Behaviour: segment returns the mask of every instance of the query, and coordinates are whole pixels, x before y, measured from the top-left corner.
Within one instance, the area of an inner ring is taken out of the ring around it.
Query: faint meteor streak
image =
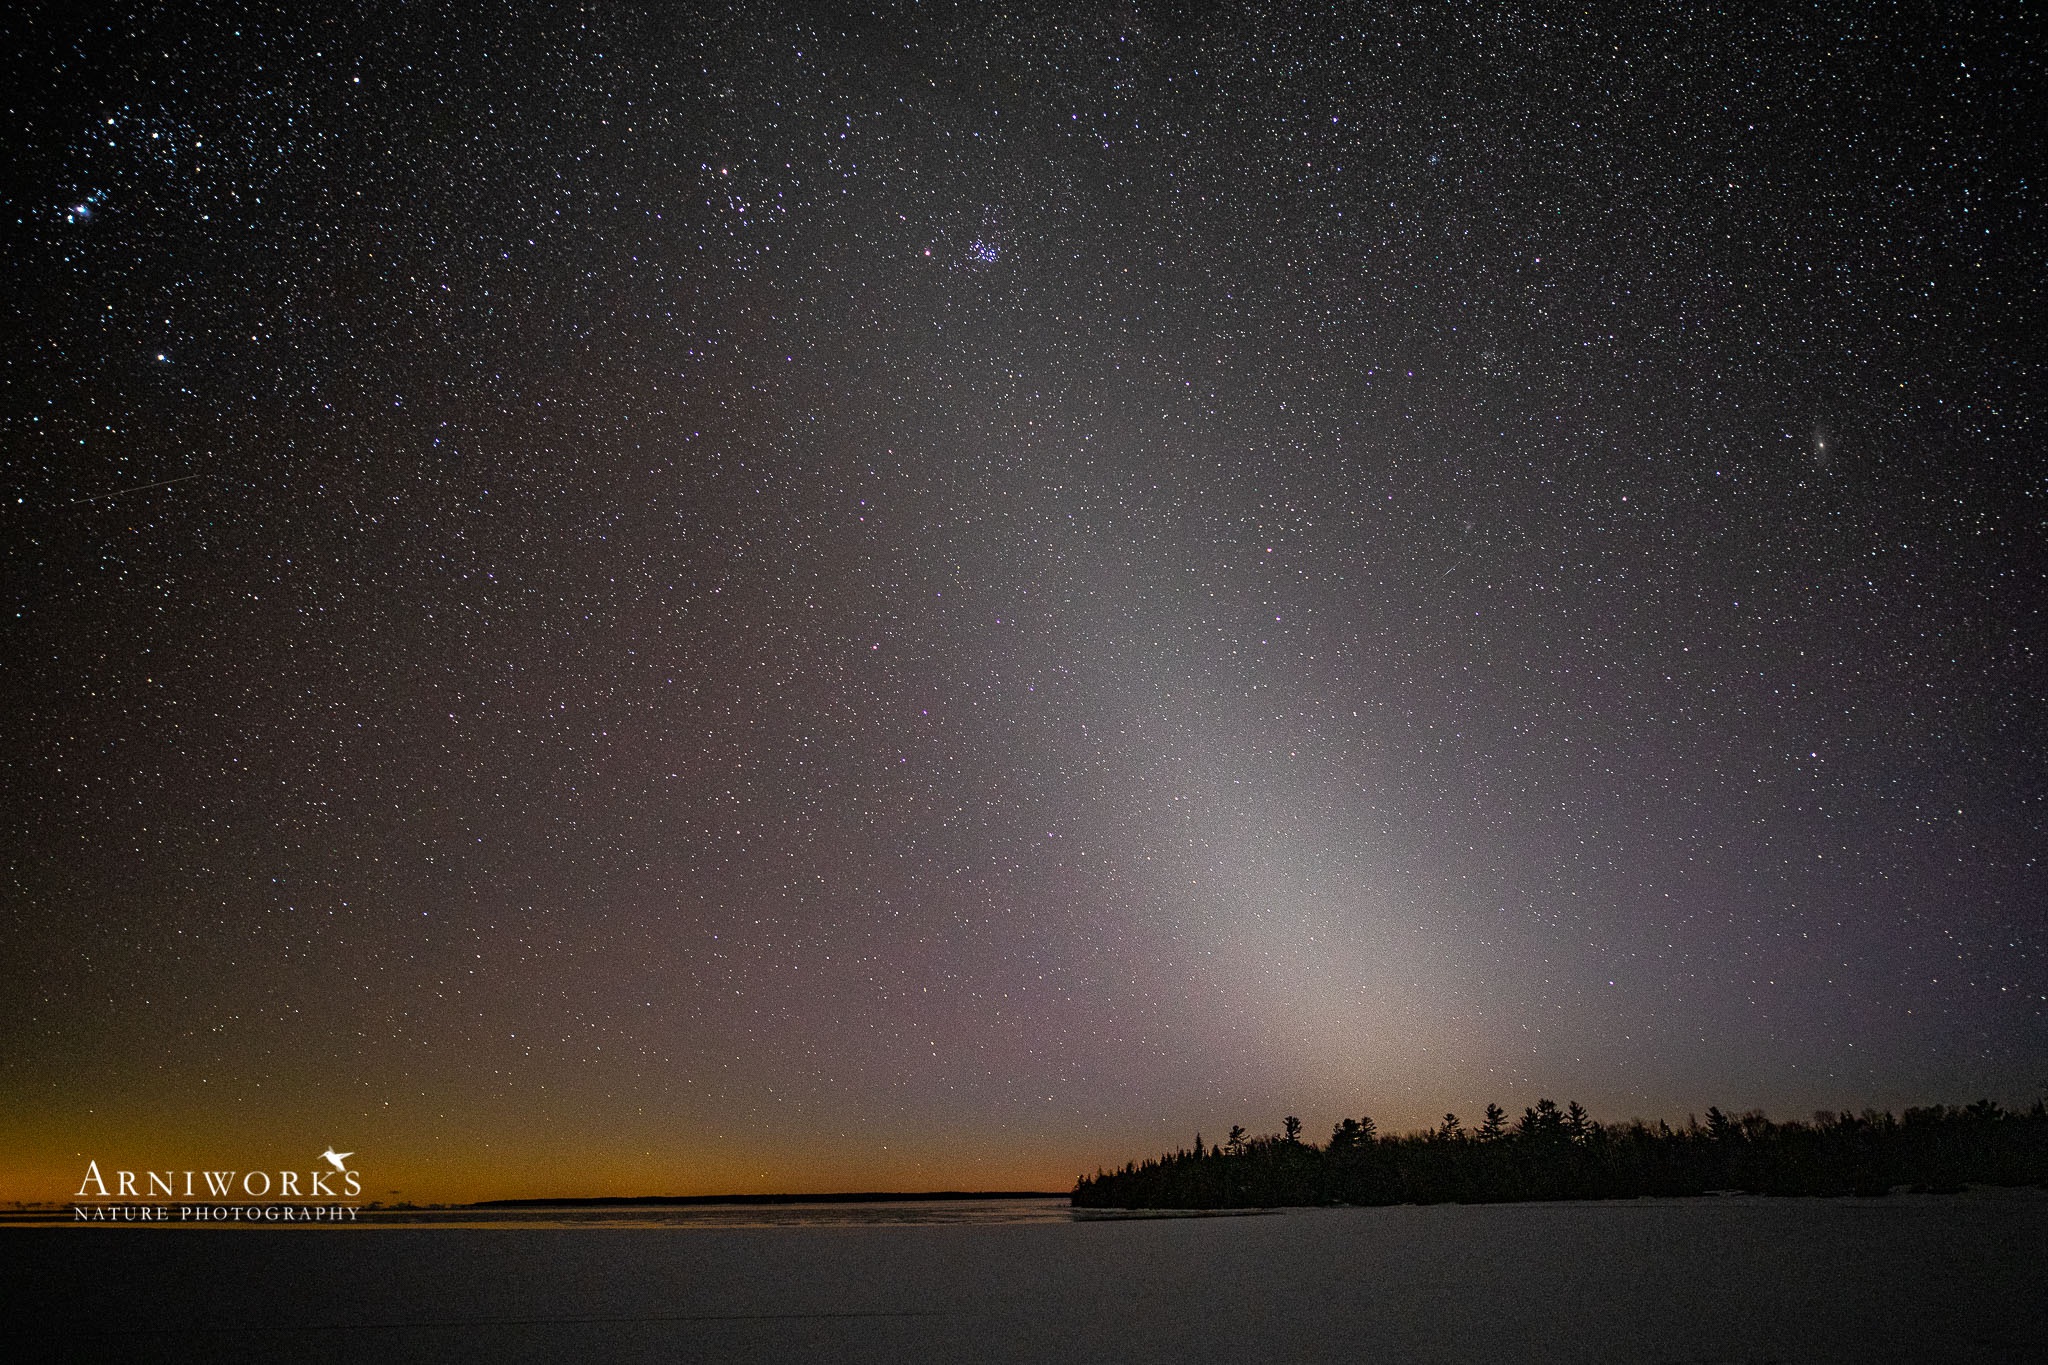
[[[65,505],[72,506],[119,497],[127,494],[169,486],[203,476],[204,471],[199,472],[151,483],[121,489],[73,500]]]

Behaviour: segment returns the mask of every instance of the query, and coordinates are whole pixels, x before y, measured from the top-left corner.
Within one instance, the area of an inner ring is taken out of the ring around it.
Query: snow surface
[[[2040,1361],[2048,1335],[2048,1191],[1832,1200],[1717,1197],[1693,1200],[1300,1210],[1254,1216],[773,1226],[243,1229],[56,1228],[0,1231],[0,1353],[14,1359],[413,1361],[1229,1362],[1233,1365],[1390,1361]]]

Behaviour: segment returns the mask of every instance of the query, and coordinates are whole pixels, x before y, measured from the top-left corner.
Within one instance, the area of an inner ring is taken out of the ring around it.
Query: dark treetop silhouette
[[[1909,1108],[1905,1112],[1817,1113],[1810,1122],[1773,1122],[1757,1111],[1734,1117],[1710,1107],[1704,1123],[1598,1123],[1575,1101],[1563,1109],[1543,1098],[1510,1126],[1499,1106],[1489,1105],[1481,1127],[1469,1132],[1454,1113],[1422,1133],[1381,1136],[1369,1117],[1343,1119],[1322,1147],[1301,1141],[1301,1120],[1288,1115],[1281,1134],[1251,1137],[1235,1125],[1222,1145],[1207,1148],[1197,1133],[1193,1147],[1078,1180],[1072,1197],[1075,1207],[1198,1208],[1622,1198],[1703,1194],[1714,1189],[1789,1195],[1885,1194],[1896,1186],[1948,1192],[1969,1183],[2004,1185],[2048,1184],[2048,1101],[2014,1113],[1987,1099],[1965,1106]]]

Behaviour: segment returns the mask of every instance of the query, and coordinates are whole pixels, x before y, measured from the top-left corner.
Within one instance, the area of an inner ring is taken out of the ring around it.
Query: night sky
[[[867,11],[361,4],[324,20],[295,7],[70,5],[10,14],[0,450],[0,1198],[64,1198],[89,1156],[110,1166],[299,1165],[340,1146],[379,1198],[863,1188],[1046,1188],[1205,1133],[1367,1113],[1392,1130],[1552,1095],[1608,1117],[2031,1098],[2048,1085],[2043,659],[2042,53],[2012,12],[1950,5],[1760,7],[1754,20],[1689,8],[916,6]]]

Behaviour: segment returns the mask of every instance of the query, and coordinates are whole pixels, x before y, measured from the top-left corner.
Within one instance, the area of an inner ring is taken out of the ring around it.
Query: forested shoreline
[[[1222,1208],[1694,1196],[1724,1190],[1773,1195],[1883,1195],[1901,1186],[1916,1191],[1956,1191],[1969,1184],[2048,1186],[2048,1101],[2015,1112],[1986,1099],[1963,1107],[1935,1105],[1891,1112],[1819,1112],[1809,1121],[1772,1121],[1759,1112],[1729,1115],[1716,1108],[1678,1128],[1662,1121],[1599,1122],[1574,1101],[1563,1108],[1544,1098],[1513,1121],[1495,1104],[1474,1129],[1448,1113],[1434,1130],[1382,1136],[1371,1118],[1343,1119],[1322,1146],[1302,1139],[1300,1120],[1289,1116],[1280,1133],[1252,1137],[1236,1126],[1222,1143],[1209,1146],[1198,1133],[1192,1147],[1078,1180],[1071,1198],[1075,1208]]]

